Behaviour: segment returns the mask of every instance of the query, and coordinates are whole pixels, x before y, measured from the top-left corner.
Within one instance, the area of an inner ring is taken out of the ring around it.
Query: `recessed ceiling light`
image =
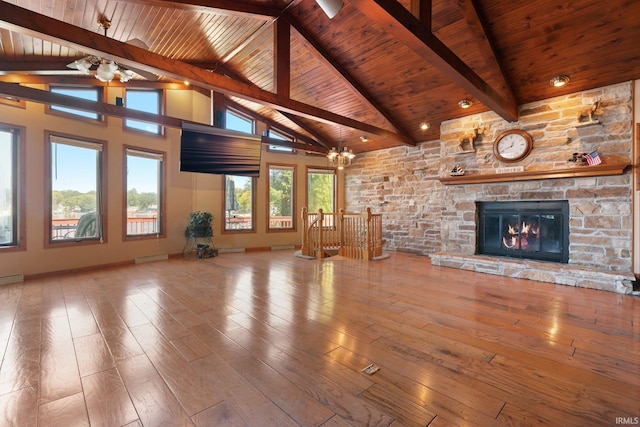
[[[420,129],[424,131],[429,129],[430,128],[430,124],[427,122],[422,122],[420,125]]]
[[[458,104],[460,107],[461,108],[465,109],[469,108],[472,104],[472,102],[470,99],[466,98],[459,101]]]
[[[369,140],[369,138],[368,137],[363,135],[364,136],[360,136],[361,143],[362,142],[368,142]]]
[[[554,87],[561,87],[567,85],[570,80],[569,76],[565,75],[557,75],[559,76],[555,76],[550,79],[550,85]]]

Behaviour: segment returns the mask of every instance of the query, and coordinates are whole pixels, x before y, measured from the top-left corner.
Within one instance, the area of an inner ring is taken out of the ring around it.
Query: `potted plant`
[[[213,216],[210,212],[204,211],[192,211],[189,215],[189,222],[187,226],[186,232],[188,236],[195,237],[213,237],[213,231],[212,226]]]

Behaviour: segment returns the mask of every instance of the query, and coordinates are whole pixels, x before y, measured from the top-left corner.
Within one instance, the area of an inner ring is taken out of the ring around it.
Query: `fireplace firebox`
[[[556,262],[561,263],[568,263],[569,253],[569,203],[565,200],[553,200],[549,201],[476,202],[477,208],[477,254],[513,257]]]

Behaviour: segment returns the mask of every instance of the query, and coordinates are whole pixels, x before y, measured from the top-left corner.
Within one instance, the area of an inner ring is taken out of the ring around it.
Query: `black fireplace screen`
[[[505,202],[477,202],[477,254],[505,256],[568,263],[569,211],[568,201],[559,201],[527,201]]]

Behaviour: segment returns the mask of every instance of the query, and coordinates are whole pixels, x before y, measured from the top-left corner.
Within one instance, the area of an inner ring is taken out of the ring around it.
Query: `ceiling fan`
[[[92,74],[100,81],[107,83],[113,80],[118,73],[120,82],[124,83],[130,80],[137,74],[149,80],[156,80],[159,78],[155,74],[133,68],[133,67],[126,68],[111,60],[106,59],[93,55],[89,55],[67,64],[68,68],[78,70],[87,75]],[[111,21],[104,17],[102,17],[98,20],[98,24],[104,31],[105,38],[107,35],[107,31],[111,25]],[[148,50],[148,46],[139,39],[130,39],[126,43],[143,49]]]

